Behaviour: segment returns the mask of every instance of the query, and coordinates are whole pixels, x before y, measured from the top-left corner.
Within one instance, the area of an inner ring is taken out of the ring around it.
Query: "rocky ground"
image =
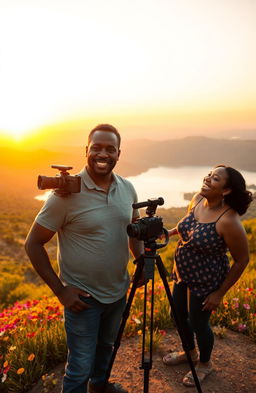
[[[256,344],[247,337],[241,334],[229,331],[225,331],[224,338],[215,338],[215,346],[212,359],[214,364],[214,371],[203,383],[201,388],[204,393],[256,393]],[[153,366],[150,372],[150,378],[149,393],[197,393],[197,388],[186,388],[182,383],[183,376],[189,369],[188,364],[171,367],[165,366],[162,362],[162,356],[170,350],[175,350],[180,349],[180,339],[175,331],[171,330],[164,336],[162,341],[157,350],[153,351]],[[131,393],[144,393],[144,372],[139,368],[141,364],[141,358],[140,339],[137,337],[127,339],[123,339],[121,346],[118,351],[111,375],[111,380],[119,382]],[[61,364],[49,373],[44,382],[40,380],[29,393],[60,393],[61,387],[61,381],[64,370],[64,364]]]

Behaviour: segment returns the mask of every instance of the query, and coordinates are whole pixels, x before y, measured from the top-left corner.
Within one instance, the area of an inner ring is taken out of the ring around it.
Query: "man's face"
[[[118,138],[114,133],[97,130],[93,133],[90,141],[88,146],[86,147],[87,165],[90,173],[95,176],[105,176],[111,173],[117,162],[119,158],[120,152],[118,144]]]

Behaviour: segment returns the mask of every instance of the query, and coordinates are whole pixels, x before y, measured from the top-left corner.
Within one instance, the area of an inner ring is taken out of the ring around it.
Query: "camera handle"
[[[185,334],[179,320],[170,289],[166,278],[167,272],[160,256],[155,252],[157,248],[163,247],[165,245],[156,244],[155,242],[145,243],[145,252],[133,262],[137,265],[131,289],[123,315],[118,334],[115,342],[113,351],[109,366],[106,374],[105,387],[108,382],[118,349],[120,346],[121,340],[126,323],[129,316],[131,306],[137,287],[139,281],[144,270],[146,277],[146,282],[144,285],[144,296],[142,342],[142,362],[140,368],[144,370],[144,393],[149,393],[149,373],[152,366],[153,342],[153,327],[154,305],[154,277],[155,265],[156,265],[164,286],[165,290],[176,326],[179,335],[188,360],[198,393],[203,393],[200,384],[188,347]],[[147,321],[147,315],[146,311],[148,294],[147,288],[149,279],[151,282],[150,317],[149,323],[150,329],[150,337],[149,352],[146,357],[145,342],[145,337]]]
[[[56,168],[60,170],[60,177],[63,183],[64,188],[67,183],[67,181],[66,177],[69,176],[69,172],[66,171],[73,168],[71,167],[60,166],[52,165],[52,168]],[[70,192],[69,192],[64,189],[55,189],[53,194],[64,197],[65,196],[70,195]]]

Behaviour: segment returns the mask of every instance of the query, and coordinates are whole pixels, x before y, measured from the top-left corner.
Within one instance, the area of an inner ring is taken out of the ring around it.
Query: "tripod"
[[[148,242],[144,242],[144,254],[134,261],[136,268],[133,283],[123,315],[118,334],[115,342],[112,356],[107,374],[106,383],[110,376],[117,352],[120,346],[121,340],[127,319],[128,319],[130,310],[136,289],[143,272],[145,276],[146,281],[152,280],[151,302],[149,327],[150,327],[149,353],[146,357],[145,342],[146,324],[147,314],[146,316],[147,293],[147,281],[144,285],[144,305],[142,339],[142,363],[140,368],[144,370],[144,393],[149,393],[149,373],[152,366],[153,342],[153,326],[154,304],[154,277],[155,265],[157,266],[159,274],[162,280],[169,303],[179,336],[180,336],[182,344],[188,360],[198,393],[203,393],[196,373],[195,368],[188,349],[185,336],[176,311],[174,305],[173,300],[166,277],[167,273],[160,256],[156,253],[156,249],[166,245],[158,244],[153,240]]]

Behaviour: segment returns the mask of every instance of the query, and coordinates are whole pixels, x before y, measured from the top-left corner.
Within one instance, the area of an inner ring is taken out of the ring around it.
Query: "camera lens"
[[[139,224],[135,223],[134,223],[127,225],[127,233],[129,237],[132,237],[139,238],[140,232]]]
[[[38,182],[37,184],[39,189],[41,190],[48,189],[52,189],[59,188],[63,187],[63,181],[61,177],[50,177],[38,175]]]

